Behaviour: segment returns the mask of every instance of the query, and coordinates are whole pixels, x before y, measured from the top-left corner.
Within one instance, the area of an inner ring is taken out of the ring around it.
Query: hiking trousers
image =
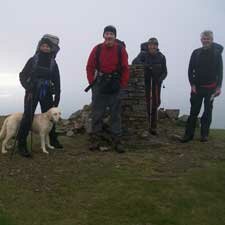
[[[215,89],[197,88],[197,93],[191,93],[191,97],[190,100],[191,104],[190,115],[187,122],[186,127],[185,135],[192,138],[194,137],[195,130],[196,124],[202,105],[202,104],[204,100],[204,111],[201,117],[201,135],[202,137],[206,137],[209,135],[209,131],[212,119],[213,101],[213,99],[211,99],[212,96],[215,91]]]
[[[107,108],[109,109],[109,113],[111,118],[111,134],[114,136],[120,136],[121,134],[121,106],[120,91],[110,94],[104,94],[100,92],[99,84],[97,83],[93,86],[92,91],[92,134],[98,135],[97,134],[102,132],[103,130],[103,121]]]

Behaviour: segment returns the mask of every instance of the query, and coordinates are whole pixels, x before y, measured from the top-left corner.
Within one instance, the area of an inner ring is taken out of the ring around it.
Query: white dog
[[[54,149],[54,147],[50,145],[49,137],[49,133],[53,127],[53,123],[57,123],[59,120],[61,116],[61,112],[60,111],[57,107],[52,107],[54,108],[49,109],[46,113],[38,114],[34,116],[32,127],[32,131],[37,134],[40,135],[41,143],[41,149],[42,149],[44,153],[48,154],[49,153],[46,149],[46,144],[49,149]],[[21,113],[14,113],[6,118],[3,124],[0,134],[0,139],[4,139],[2,143],[2,154],[7,153],[6,147],[7,148],[8,141],[13,137],[15,137],[19,128],[20,124],[23,114]]]

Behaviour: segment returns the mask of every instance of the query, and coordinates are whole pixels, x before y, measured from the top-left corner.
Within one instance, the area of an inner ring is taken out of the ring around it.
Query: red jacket
[[[104,42],[103,44],[102,44],[99,58],[100,66],[100,72],[105,73],[111,73],[116,71],[118,66],[118,44],[116,41],[113,47],[107,47]],[[129,78],[128,55],[126,51],[125,47],[122,47],[122,51],[121,60],[122,60],[121,64],[122,68],[121,77],[121,87],[126,87],[129,79]],[[95,54],[96,56],[97,45],[92,51],[89,57],[88,62],[86,67],[87,73],[87,77],[90,85],[93,81],[96,68],[96,59]]]

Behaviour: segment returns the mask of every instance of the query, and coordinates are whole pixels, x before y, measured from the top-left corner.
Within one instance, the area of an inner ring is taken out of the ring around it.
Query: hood
[[[140,45],[141,51],[148,51],[148,42],[145,42]]]
[[[145,42],[140,45],[141,52],[148,52],[148,42]],[[158,53],[160,51],[158,48]]]
[[[219,51],[220,54],[222,54],[224,47],[221,45],[217,43],[213,42],[212,47],[213,45],[213,49],[214,48],[218,51]]]

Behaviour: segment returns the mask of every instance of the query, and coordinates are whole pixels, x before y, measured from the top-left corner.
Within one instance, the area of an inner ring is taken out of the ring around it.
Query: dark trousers
[[[111,132],[113,136],[120,136],[121,134],[121,107],[120,92],[115,93],[111,94],[104,94],[100,93],[99,86],[98,82],[92,89],[92,134],[96,134],[101,133],[103,128],[103,119],[106,112],[107,107],[109,107],[109,111],[111,119]]]
[[[160,95],[161,93],[161,83],[158,82],[151,78],[150,78],[145,81],[146,101],[148,118],[149,122],[150,128],[155,129],[157,128],[158,110],[159,105],[160,107],[161,101]]]
[[[190,100],[191,104],[190,115],[187,122],[186,127],[185,135],[193,138],[194,136],[196,124],[201,108],[204,99],[204,111],[201,118],[201,136],[206,138],[209,134],[209,129],[211,124],[212,118],[213,101],[211,98],[212,94],[216,91],[214,89],[198,88],[196,94],[192,93],[191,92],[191,96]]]
[[[25,93],[24,102],[24,112],[19,130],[18,131],[17,138],[19,142],[25,142],[31,128],[34,115],[38,103],[40,103],[42,113],[43,113],[49,110],[53,105],[53,99],[52,95],[48,94],[40,99],[39,95],[37,91],[32,91],[34,92],[27,92]],[[49,135],[51,139],[56,137],[55,127],[54,125]]]

